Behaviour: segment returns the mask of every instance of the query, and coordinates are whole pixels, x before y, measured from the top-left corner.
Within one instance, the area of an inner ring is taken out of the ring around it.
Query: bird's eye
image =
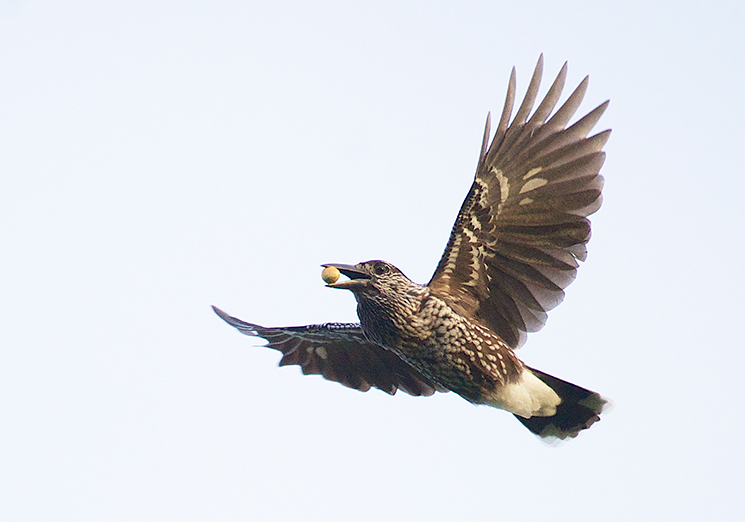
[[[376,275],[383,275],[387,273],[388,271],[388,266],[382,263],[379,263],[374,266],[374,271]]]

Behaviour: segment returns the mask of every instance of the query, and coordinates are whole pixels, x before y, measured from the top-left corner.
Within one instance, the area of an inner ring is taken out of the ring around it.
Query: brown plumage
[[[547,312],[562,301],[565,287],[575,278],[578,261],[585,261],[590,232],[589,216],[600,207],[603,178],[598,174],[605,158],[602,149],[610,134],[610,130],[586,137],[607,107],[607,101],[569,127],[565,127],[580,104],[588,83],[586,78],[562,106],[550,117],[565,84],[566,63],[543,100],[531,115],[542,75],[543,60],[541,55],[523,102],[510,123],[516,85],[515,70],[511,76],[505,106],[490,146],[490,117],[487,123],[475,179],[457,217],[446,249],[428,285],[413,284],[399,269],[383,261],[369,261],[355,265],[327,264],[349,278],[338,283],[327,278],[328,287],[351,290],[357,299],[360,324],[330,324],[282,328],[266,328],[236,319],[215,308],[219,316],[245,334],[261,337],[283,354],[280,365],[299,364],[305,374],[317,374],[364,392],[374,386],[392,395],[399,389],[414,395],[430,395],[437,391],[453,391],[474,404],[486,404],[512,412],[530,430],[543,437],[571,438],[597,421],[606,401],[600,395],[525,366],[513,352],[524,342],[526,333],[539,330],[546,322]]]

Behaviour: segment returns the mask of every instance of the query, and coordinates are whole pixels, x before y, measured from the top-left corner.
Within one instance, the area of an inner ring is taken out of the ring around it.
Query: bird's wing
[[[217,315],[244,334],[263,338],[268,342],[266,346],[280,351],[283,355],[278,365],[300,365],[303,374],[320,374],[326,379],[360,391],[368,391],[372,386],[392,395],[399,389],[413,396],[431,396],[436,390],[428,379],[393,353],[366,340],[358,323],[335,323],[290,327],[268,328],[245,322],[229,315],[213,306]]]
[[[488,118],[475,180],[460,210],[444,253],[429,284],[430,290],[461,314],[476,319],[490,327],[512,347],[521,346],[527,332],[537,331],[545,324],[548,311],[560,303],[564,295],[563,289],[574,280],[579,260],[584,261],[587,253],[585,246],[591,235],[589,216],[600,207],[603,178],[598,174],[606,156],[601,150],[610,135],[610,129],[586,138],[607,107],[607,101],[569,127],[567,123],[580,105],[588,84],[588,78],[584,79],[563,105],[549,118],[559,98],[566,79],[566,62],[541,104],[528,119],[538,92],[544,60],[541,55],[524,99],[514,119],[509,123],[515,98],[516,76],[513,68],[504,109],[492,143],[487,149],[490,123]]]

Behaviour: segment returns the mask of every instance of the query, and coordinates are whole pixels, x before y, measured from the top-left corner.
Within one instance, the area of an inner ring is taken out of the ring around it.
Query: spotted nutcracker
[[[374,386],[392,395],[399,389],[416,396],[430,396],[436,391],[453,391],[471,403],[484,404],[509,411],[530,430],[542,437],[571,438],[597,421],[607,401],[598,394],[526,366],[513,353],[525,340],[526,333],[539,330],[546,323],[547,311],[558,305],[564,297],[563,289],[575,279],[578,261],[585,261],[591,232],[588,216],[600,208],[603,178],[598,174],[606,156],[602,150],[611,130],[586,137],[607,107],[607,101],[569,127],[568,122],[582,101],[589,79],[585,78],[558,111],[551,115],[565,83],[567,65],[562,68],[543,101],[531,115],[544,67],[541,55],[522,104],[510,124],[517,79],[512,69],[505,105],[495,134],[489,146],[490,116],[487,121],[475,179],[457,217],[447,247],[428,285],[412,283],[397,267],[378,259],[353,265],[327,264],[323,275],[329,287],[350,290],[356,298],[360,324],[332,323],[294,327],[268,328],[236,319],[216,308],[216,314],[245,334],[260,337],[283,354],[280,365],[300,365],[304,374],[317,374],[364,392]],[[349,279],[337,281],[340,273]]]

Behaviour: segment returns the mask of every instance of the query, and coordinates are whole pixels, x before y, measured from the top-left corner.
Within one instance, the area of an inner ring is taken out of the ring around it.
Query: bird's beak
[[[353,265],[337,264],[323,264],[323,268],[330,267],[336,268],[340,273],[349,278],[349,280],[335,282],[327,285],[329,287],[339,289],[348,289],[350,290],[363,287],[367,285],[371,278],[367,273],[361,271]]]

